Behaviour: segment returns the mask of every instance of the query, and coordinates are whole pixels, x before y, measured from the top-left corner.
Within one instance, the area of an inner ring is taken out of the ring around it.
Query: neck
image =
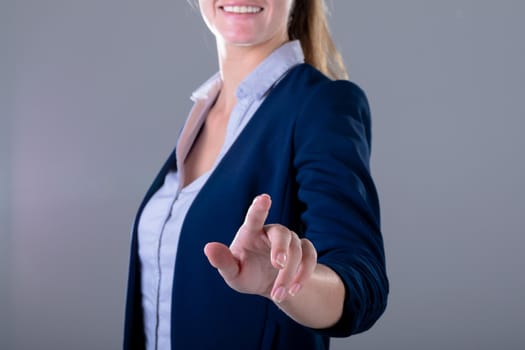
[[[235,92],[240,83],[267,57],[276,49],[286,42],[286,40],[272,40],[258,45],[246,46],[226,44],[218,41],[217,43],[220,72],[223,85],[220,93],[216,102],[216,106],[224,108],[226,110],[231,110],[236,102]]]

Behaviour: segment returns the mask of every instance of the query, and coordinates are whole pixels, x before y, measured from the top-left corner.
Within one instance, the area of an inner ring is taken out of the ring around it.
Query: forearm
[[[340,319],[342,315],[345,296],[345,288],[343,283],[339,276],[330,268],[321,264],[317,264],[313,273],[303,285],[300,291],[294,296],[288,296],[285,300],[280,303],[276,303],[283,312],[299,323],[307,327],[320,329],[329,327],[333,325]]]

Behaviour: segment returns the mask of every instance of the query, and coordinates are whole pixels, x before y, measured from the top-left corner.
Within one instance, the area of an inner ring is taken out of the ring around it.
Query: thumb
[[[206,244],[204,248],[204,252],[208,259],[210,263],[213,267],[217,268],[222,277],[227,281],[234,279],[238,274],[240,270],[238,260],[234,257],[229,248],[225,245],[221,243],[215,242]]]

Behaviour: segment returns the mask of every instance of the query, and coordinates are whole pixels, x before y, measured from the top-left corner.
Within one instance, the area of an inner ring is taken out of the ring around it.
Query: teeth
[[[224,6],[223,8],[225,12],[234,13],[238,13],[242,14],[249,13],[258,13],[262,11],[262,8],[258,7],[250,6]]]

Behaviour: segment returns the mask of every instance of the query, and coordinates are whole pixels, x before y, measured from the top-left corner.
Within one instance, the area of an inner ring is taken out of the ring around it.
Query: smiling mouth
[[[224,12],[228,13],[239,14],[255,14],[259,13],[263,11],[263,8],[255,6],[222,6],[220,7]]]

